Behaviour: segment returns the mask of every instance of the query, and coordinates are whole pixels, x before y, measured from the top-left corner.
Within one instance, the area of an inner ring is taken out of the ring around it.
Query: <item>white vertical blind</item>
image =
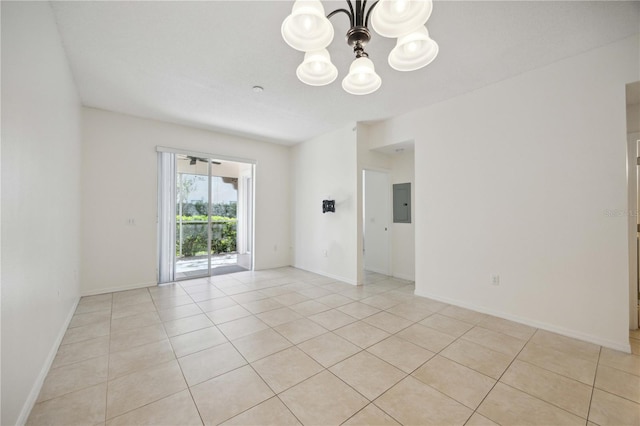
[[[159,262],[158,267],[158,283],[160,284],[174,281],[175,277],[175,248],[176,214],[175,210],[176,202],[176,157],[175,153],[165,152],[158,152],[158,258]]]

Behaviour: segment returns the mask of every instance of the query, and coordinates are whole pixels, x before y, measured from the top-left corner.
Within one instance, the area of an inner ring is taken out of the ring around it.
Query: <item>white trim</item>
[[[255,242],[256,192],[256,185],[257,179],[256,174],[257,160],[239,157],[228,156],[188,150],[172,148],[160,146],[156,146],[156,152],[207,158],[213,160],[217,160],[245,164],[251,166],[249,176],[251,179],[251,214],[249,220],[251,223],[251,230],[250,234],[251,244],[251,249],[247,252],[250,256],[250,261],[249,270],[255,270],[256,258]],[[158,236],[163,235],[160,229],[161,223],[160,211],[162,207],[160,202],[162,197],[163,189],[158,181],[158,201],[159,205],[157,218],[158,226]],[[208,193],[211,194],[211,164],[209,164],[207,176],[208,178]],[[175,259],[173,260],[174,267],[169,278],[166,282],[178,281],[175,276]],[[156,274],[156,281],[161,281],[160,276],[162,275],[158,267]],[[158,251],[159,259],[161,258],[160,241],[160,237],[158,237]],[[211,261],[209,258],[208,272],[207,276],[211,276]],[[211,238],[209,234],[208,243],[208,250],[211,250],[210,244]],[[207,231],[210,233],[210,226]]]
[[[400,273],[394,273],[393,272],[392,277],[401,279],[413,282],[414,280],[415,282],[415,277],[413,276],[408,275]]]
[[[384,168],[366,165],[367,164],[362,164],[362,171],[370,171],[382,173],[385,173],[389,175],[391,174],[392,170],[388,168]]]
[[[142,288],[151,287],[155,287],[159,284],[155,282],[149,282],[147,283],[130,284],[118,287],[111,287],[99,289],[96,289],[84,292],[81,293],[81,296],[90,296],[109,293]],[[169,282],[165,284],[170,284],[173,282]],[[203,278],[201,277],[194,277],[197,278]]]
[[[16,422],[17,425],[25,425],[32,410],[35,405],[40,392],[46,378],[57,353],[60,345],[76,310],[76,309],[80,299],[79,296],[73,304],[71,309],[68,314],[58,335],[45,360],[44,364],[33,385],[24,404]]]
[[[637,236],[637,215],[631,213],[628,217],[629,243],[628,247],[629,253],[629,294],[628,298],[629,308],[629,329],[634,330],[638,328],[639,319],[638,314],[638,276],[637,272],[639,258],[637,245],[638,241]],[[638,147],[640,143],[640,132],[635,132],[627,134],[627,166],[628,212],[634,212],[638,210],[638,170],[637,159],[640,153]]]
[[[384,271],[380,269],[374,268],[366,268],[365,271],[372,272],[387,276],[393,276],[391,275],[390,275],[389,271]]]
[[[415,295],[428,298],[449,304],[465,308],[520,323],[526,325],[560,334],[569,337],[596,344],[605,347],[628,353],[631,353],[630,344],[627,342],[626,344],[615,341],[568,329],[543,322],[533,320],[481,307],[476,305],[423,292],[414,291]]]
[[[286,267],[296,268],[296,267],[288,263],[286,264],[272,266],[268,266],[257,268],[254,267],[252,270],[245,272],[263,271],[272,270],[270,269],[288,268]],[[310,272],[312,271],[305,270],[305,271]],[[303,268],[299,268],[297,269],[301,269]]]
[[[164,152],[173,153],[179,155],[183,155],[199,157],[208,158],[216,160],[220,160],[234,162],[239,162],[251,164],[257,164],[257,160],[253,159],[249,159],[238,157],[220,155],[195,151],[191,151],[183,149],[178,149],[166,147],[158,146],[156,148],[156,152]]]
[[[342,282],[356,286],[358,285],[357,281],[334,275],[324,272],[311,269],[296,265],[290,265],[294,268],[313,273],[329,278]]]
[[[158,155],[157,204],[157,267],[156,282],[170,282],[175,279],[176,259],[176,202],[178,191],[176,179],[177,177],[177,171],[176,154],[160,152]]]

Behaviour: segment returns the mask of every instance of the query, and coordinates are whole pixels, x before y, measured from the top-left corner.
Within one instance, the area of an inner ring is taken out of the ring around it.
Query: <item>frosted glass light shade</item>
[[[302,82],[312,86],[323,86],[331,83],[337,78],[338,72],[336,67],[331,62],[329,52],[325,49],[305,53],[304,61],[299,65],[295,73]]]
[[[334,31],[333,27],[325,15],[323,6],[319,0],[296,0],[292,8],[292,12],[284,21],[281,28],[282,35],[285,42],[295,49],[304,52],[320,50],[326,48],[333,41]]]
[[[433,6],[432,0],[380,0],[372,12],[371,20],[371,24],[374,30],[383,37],[396,38],[412,32],[425,24],[431,14]]]
[[[361,57],[354,60],[350,67],[349,74],[343,79],[342,84],[343,89],[350,94],[359,95],[365,95],[375,92],[381,85],[381,78],[375,71],[373,62],[368,57]]]
[[[430,38],[426,27],[421,27],[420,29],[409,34],[403,36],[398,39],[396,46],[390,53],[388,59],[389,65],[396,70],[401,71],[412,71],[423,67],[431,63],[437,55],[439,50],[438,44]]]

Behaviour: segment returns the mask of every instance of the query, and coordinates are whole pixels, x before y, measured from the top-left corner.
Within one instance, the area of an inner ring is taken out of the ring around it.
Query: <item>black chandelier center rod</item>
[[[367,0],[355,0],[355,9],[351,0],[346,0],[349,10],[343,8],[337,9],[328,14],[326,18],[330,18],[339,13],[344,13],[349,17],[350,23],[350,28],[346,35],[346,39],[348,44],[353,47],[355,54],[357,58],[368,56],[363,47],[371,40],[371,34],[368,28],[370,14],[380,0],[376,0],[367,11]]]
[[[337,9],[328,14],[326,18],[330,18],[339,13],[345,13],[349,18],[351,28],[356,27],[363,27],[368,28],[370,14],[377,4],[379,0],[377,0],[367,9],[367,0],[355,0],[355,10],[352,0],[346,0],[349,10],[343,8]]]

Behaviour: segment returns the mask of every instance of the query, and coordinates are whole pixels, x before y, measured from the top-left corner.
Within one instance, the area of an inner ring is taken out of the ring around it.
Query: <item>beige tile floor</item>
[[[27,424],[36,425],[196,425],[207,424],[250,425],[398,425],[530,425],[640,425],[640,332],[631,332],[633,354],[627,354],[413,295],[413,284],[369,272],[364,286],[356,287],[292,268],[284,268],[186,281],[174,284],[82,298]]]

